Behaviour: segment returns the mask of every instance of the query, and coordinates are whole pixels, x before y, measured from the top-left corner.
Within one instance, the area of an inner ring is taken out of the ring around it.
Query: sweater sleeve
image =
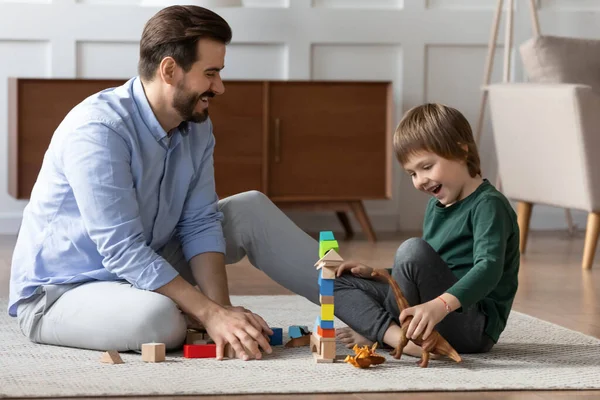
[[[461,304],[462,310],[476,303],[488,295],[498,284],[503,274],[507,242],[510,234],[511,220],[507,208],[500,198],[490,197],[483,200],[475,207],[472,215],[473,233],[473,267],[457,282],[446,292],[457,297]]]

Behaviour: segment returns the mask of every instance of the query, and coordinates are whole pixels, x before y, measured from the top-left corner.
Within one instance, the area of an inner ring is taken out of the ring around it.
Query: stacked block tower
[[[320,271],[318,281],[320,289],[320,297],[321,311],[319,316],[317,317],[311,338],[311,350],[317,363],[330,362],[334,362],[336,355],[336,342],[334,324],[334,283],[336,270],[344,260],[338,255],[339,248],[338,243],[335,239],[331,231],[320,232],[319,249],[319,259],[315,265],[316,269]]]

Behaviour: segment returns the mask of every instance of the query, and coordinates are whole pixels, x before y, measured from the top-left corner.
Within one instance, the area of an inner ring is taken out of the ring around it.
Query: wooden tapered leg
[[[525,202],[518,202],[517,206],[517,210],[518,222],[520,233],[520,250],[521,254],[525,253],[527,242],[529,227],[531,216],[532,208],[533,204]]]
[[[584,269],[591,269],[593,262],[596,250],[597,242],[600,232],[600,212],[590,212],[588,216],[585,240],[582,267]]]
[[[356,218],[360,224],[363,231],[367,237],[370,242],[375,243],[377,239],[368,216],[364,207],[362,201],[355,201],[350,203]]]
[[[343,211],[337,211],[336,214],[340,222],[344,229],[345,233],[345,240],[349,240],[354,236],[354,232],[350,223],[347,213]]]

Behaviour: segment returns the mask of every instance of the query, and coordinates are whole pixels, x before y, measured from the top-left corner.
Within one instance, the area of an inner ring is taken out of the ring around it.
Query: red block
[[[183,349],[184,357],[187,358],[216,358],[216,344],[189,345],[185,344]]]
[[[317,332],[319,336],[326,338],[335,338],[335,329],[322,329],[319,325]]]

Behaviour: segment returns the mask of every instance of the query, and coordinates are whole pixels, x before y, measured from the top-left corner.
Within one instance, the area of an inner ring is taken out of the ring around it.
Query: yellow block
[[[322,304],[321,307],[321,320],[324,321],[330,321],[334,320],[334,304]]]

